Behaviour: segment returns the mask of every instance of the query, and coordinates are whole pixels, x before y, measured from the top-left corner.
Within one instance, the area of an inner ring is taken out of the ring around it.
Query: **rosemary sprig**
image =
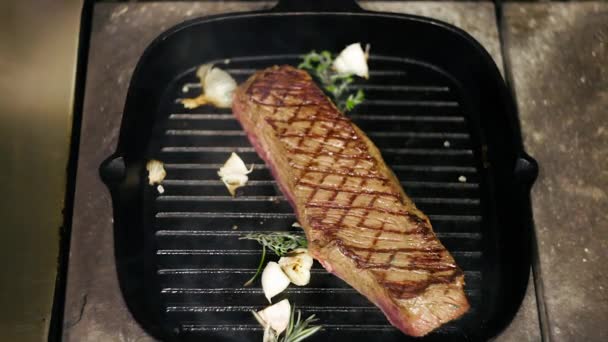
[[[297,309],[297,316],[296,314],[295,305],[294,305],[290,314],[288,325],[282,337],[277,336],[276,332],[269,327],[268,323],[265,323],[263,319],[254,311],[251,312],[259,323],[263,325],[266,324],[265,329],[265,341],[272,342],[299,342],[311,336],[323,328],[320,325],[316,326],[310,325],[318,321],[314,314],[303,320],[301,318],[301,311]],[[270,332],[266,330],[270,328]]]
[[[295,309],[295,305],[294,305],[290,316],[289,323],[284,335],[280,341],[281,342],[298,342],[303,340],[311,336],[323,328],[320,325],[316,326],[310,325],[318,321],[314,314],[310,316],[304,320],[301,320],[301,312],[299,309],[297,312],[297,319],[296,316]]]
[[[242,286],[246,287],[251,286],[256,278],[261,273],[263,264],[264,264],[266,253],[266,246],[263,246],[262,249],[262,255],[257,269],[255,274]]]
[[[331,68],[334,59],[329,51],[323,51],[318,53],[314,50],[303,56],[303,60],[298,66],[298,68],[306,70],[319,80],[325,90],[333,99],[340,110],[345,111],[350,111],[364,101],[364,94],[361,89],[356,93],[350,93],[345,97],[350,85],[354,82],[354,74],[343,74],[335,73]]]
[[[283,256],[295,249],[300,248],[307,248],[307,241],[304,236],[287,232],[275,232],[271,233],[251,233],[239,238],[242,239],[254,240],[268,248],[278,256]]]
[[[252,285],[255,279],[258,277],[262,270],[266,255],[266,247],[278,256],[283,256],[293,250],[300,248],[307,248],[307,241],[305,237],[301,235],[298,235],[286,232],[274,232],[272,233],[251,233],[239,238],[240,239],[254,240],[261,244],[263,248],[262,250],[262,254],[256,273],[243,285],[246,287]]]

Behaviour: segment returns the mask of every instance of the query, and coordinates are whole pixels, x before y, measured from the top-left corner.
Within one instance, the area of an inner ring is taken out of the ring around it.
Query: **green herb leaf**
[[[280,341],[283,342],[299,342],[311,336],[317,332],[322,329],[322,326],[314,326],[311,324],[317,321],[314,314],[302,321],[301,318],[301,312],[299,309],[297,312],[297,318],[296,315],[295,305],[294,303],[290,317],[289,323],[284,335]]]
[[[307,248],[307,241],[304,236],[286,232],[275,232],[267,234],[257,233],[251,233],[239,238],[242,239],[255,240],[263,246],[268,248],[278,256],[283,256],[295,249],[300,248]]]
[[[319,320],[316,319],[314,314],[302,321],[301,316],[301,312],[299,309],[296,315],[295,305],[294,305],[290,314],[289,322],[283,336],[280,339],[273,330],[269,337],[269,341],[274,342],[299,342],[311,336],[323,328],[321,326],[313,326],[312,324]],[[261,318],[257,312],[251,310],[251,312],[258,322],[267,329],[271,329],[263,319]],[[265,332],[265,339],[266,337],[266,330]]]
[[[356,94],[351,92],[346,98],[347,93],[355,79],[353,74],[340,74],[332,71],[331,67],[333,63],[333,57],[329,51],[323,51],[319,54],[314,50],[303,56],[303,59],[298,68],[306,70],[313,76],[317,78],[325,90],[333,99],[341,111],[351,111],[364,100],[363,90],[359,90]]]
[[[345,104],[346,111],[350,111],[355,107],[363,102],[365,98],[364,93],[360,88],[357,93],[355,95],[351,94],[348,97]]]
[[[251,233],[239,238],[240,239],[254,240],[261,244],[263,248],[261,258],[256,272],[251,279],[250,279],[243,285],[246,287],[252,285],[255,279],[258,277],[262,270],[266,254],[266,248],[270,249],[274,253],[279,256],[283,256],[295,249],[300,248],[307,248],[307,241],[305,237],[301,235],[298,235],[286,232],[275,232],[267,234],[259,233]]]
[[[247,287],[253,284],[254,280],[258,277],[262,270],[262,267],[264,263],[266,254],[266,246],[263,245],[262,254],[258,267],[255,274],[242,286]]]

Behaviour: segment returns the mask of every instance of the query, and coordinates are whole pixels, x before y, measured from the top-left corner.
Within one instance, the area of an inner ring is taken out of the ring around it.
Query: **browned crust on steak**
[[[284,194],[290,201],[307,236],[311,253],[326,269],[343,279],[380,308],[392,324],[408,335],[423,336],[439,326],[464,314],[470,308],[463,291],[464,276],[452,257],[434,234],[428,217],[418,210],[405,193],[399,182],[383,160],[379,151],[363,132],[338,110],[315,84],[307,73],[289,66],[276,66],[258,72],[237,89],[232,109],[259,154],[268,163]]]

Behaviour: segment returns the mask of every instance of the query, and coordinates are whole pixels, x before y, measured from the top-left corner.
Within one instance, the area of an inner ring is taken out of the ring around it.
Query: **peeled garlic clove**
[[[252,172],[253,166],[249,170],[243,161],[237,154],[233,152],[229,158],[221,168],[219,169],[218,174],[221,178],[225,175],[234,174],[248,174]]]
[[[227,108],[231,107],[232,103],[233,94],[237,86],[236,81],[226,72],[218,68],[214,68],[212,67],[206,74],[203,81],[204,93],[206,98],[215,105],[220,108]]]
[[[268,262],[268,263],[263,271],[261,280],[264,293],[267,299],[271,302],[271,298],[282,292],[289,286],[290,282],[290,278],[284,273],[279,265],[275,262]]]
[[[288,300],[285,299],[260,311],[256,313],[259,316],[258,320],[261,319],[264,323],[260,322],[265,328],[269,327],[278,335],[282,333],[286,329],[289,322],[291,311],[291,306]]]
[[[278,335],[272,327],[262,318],[258,312],[252,311],[251,312],[255,318],[258,322],[264,329],[263,342],[277,342],[277,339]]]
[[[212,64],[203,64],[198,68],[196,72],[196,76],[198,77],[201,82],[201,86],[204,81],[209,72],[210,72],[214,65]]]
[[[166,172],[164,168],[164,164],[157,160],[149,160],[146,165],[146,167],[148,174],[149,185],[159,184],[163,181],[166,176]]]
[[[299,248],[289,253],[289,256],[281,257],[278,263],[283,271],[285,273],[292,283],[298,286],[306,286],[310,281],[310,270],[313,264],[313,259],[307,249]]]
[[[234,174],[230,174],[223,177],[222,178],[223,183],[225,184],[228,189],[229,193],[234,197],[236,194],[236,189],[245,185],[249,178],[245,175]]]
[[[236,81],[226,72],[213,66],[213,64],[205,64],[198,67],[196,74],[200,81],[202,92],[198,97],[185,99],[179,99],[185,108],[191,109],[210,103],[220,108],[227,108],[231,107],[232,103],[233,94],[237,86]]]
[[[336,58],[333,63],[333,67],[338,73],[345,74],[353,74],[365,78],[369,78],[369,72],[366,53],[362,48],[360,43],[355,43],[346,47]]]
[[[253,166],[248,170],[241,158],[235,153],[232,153],[231,155],[224,165],[219,169],[218,174],[221,178],[222,181],[226,186],[231,194],[234,198],[236,189],[247,184],[248,178],[247,174],[251,173],[253,169]]]
[[[263,342],[276,342],[277,340],[278,334],[275,332],[276,331],[269,326],[266,326],[265,330],[264,328]]]

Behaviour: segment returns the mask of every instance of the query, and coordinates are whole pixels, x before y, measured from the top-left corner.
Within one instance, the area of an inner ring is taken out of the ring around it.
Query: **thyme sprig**
[[[303,56],[303,60],[298,66],[298,68],[306,70],[313,76],[317,78],[325,90],[333,99],[340,110],[345,111],[351,111],[358,105],[362,103],[365,98],[364,93],[360,88],[356,93],[348,93],[351,84],[355,81],[354,74],[342,74],[334,72],[331,67],[333,63],[334,59],[331,53],[325,50],[319,53],[314,50]]]
[[[254,240],[269,249],[278,256],[283,256],[295,249],[300,248],[307,248],[307,239],[302,235],[285,232],[273,232],[271,233],[250,233],[240,238],[241,239]]]
[[[350,94],[347,98],[345,102],[345,111],[349,111],[353,110],[356,106],[360,104],[365,100],[365,96],[363,90],[359,89],[356,94]]]
[[[287,232],[275,232],[271,233],[250,233],[238,239],[254,240],[262,245],[262,255],[256,272],[251,279],[249,279],[243,286],[249,286],[253,284],[254,280],[258,277],[262,270],[266,255],[266,248],[270,249],[275,254],[280,257],[298,248],[307,248],[307,241],[304,236]]]

